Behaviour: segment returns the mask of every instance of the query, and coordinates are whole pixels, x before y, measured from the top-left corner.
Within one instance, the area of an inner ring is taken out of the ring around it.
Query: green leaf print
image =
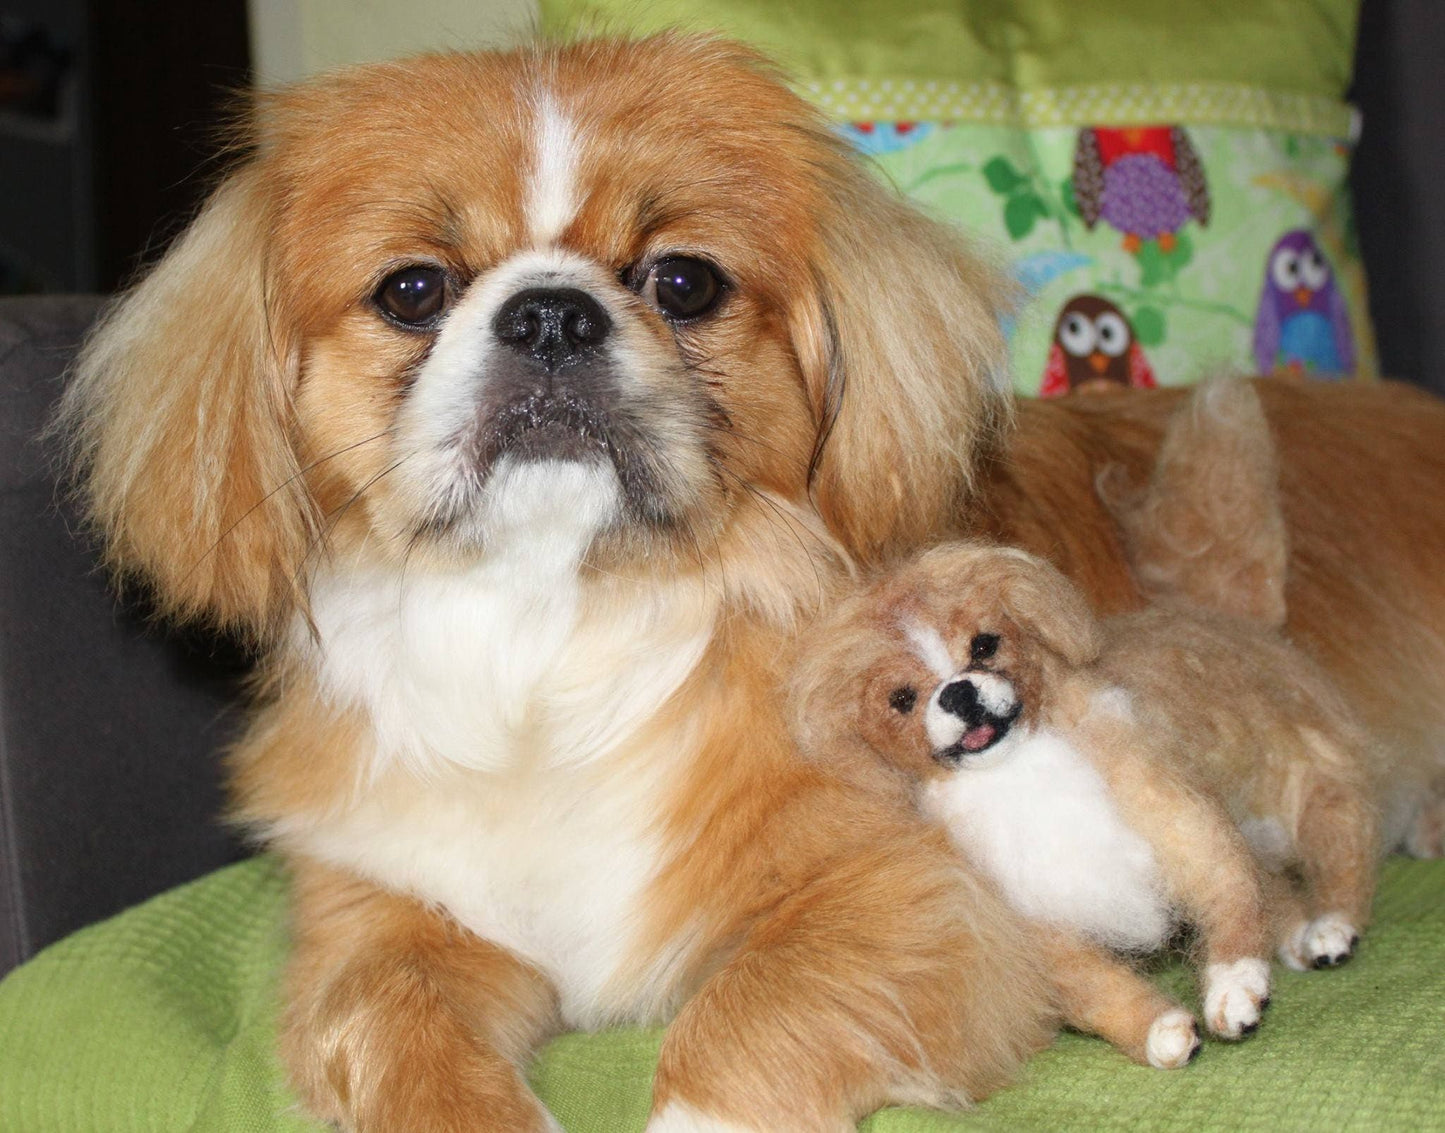
[[[1151,306],[1141,306],[1135,311],[1132,320],[1136,341],[1142,346],[1153,348],[1163,342],[1166,334],[1166,317],[1163,311]]]
[[[1076,199],[1072,176],[1063,179],[1060,185],[1060,195],[1063,207],[1068,213],[1075,217],[1081,217],[1081,213]]]
[[[1004,214],[1005,226],[1011,238],[1016,242],[1028,236],[1039,218],[1047,215],[1047,210],[1043,202],[1035,193],[1026,190],[1009,197],[1005,205]]]
[[[1141,270],[1140,285],[1146,288],[1158,286],[1173,281],[1181,270],[1189,264],[1193,255],[1192,243],[1187,233],[1182,230],[1176,234],[1173,248],[1167,252],[1163,250],[1158,240],[1148,240],[1138,249],[1137,258]]]
[[[1001,155],[985,164],[982,171],[989,186],[995,193],[1006,196],[1026,181],[1025,176],[1017,170],[1007,158]]]

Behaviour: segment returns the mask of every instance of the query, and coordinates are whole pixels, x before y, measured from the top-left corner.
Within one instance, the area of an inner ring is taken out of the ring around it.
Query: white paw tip
[[[683,1102],[670,1101],[651,1117],[646,1127],[646,1133],[764,1133],[750,1127],[726,1121],[700,1111]]]
[[[1209,1031],[1221,1037],[1234,1039],[1245,1037],[1257,1029],[1269,996],[1269,968],[1267,960],[1251,957],[1224,964],[1212,964],[1207,967],[1205,977],[1204,1014]]]
[[[1146,1056],[1150,1065],[1159,1069],[1176,1069],[1189,1063],[1200,1048],[1200,1040],[1194,1018],[1188,1012],[1181,1009],[1173,1009],[1158,1016],[1151,1025],[1146,1040]]]
[[[1359,939],[1359,933],[1351,921],[1342,914],[1331,912],[1299,924],[1280,948],[1280,958],[1289,967],[1298,971],[1335,967],[1345,962],[1352,956]]]

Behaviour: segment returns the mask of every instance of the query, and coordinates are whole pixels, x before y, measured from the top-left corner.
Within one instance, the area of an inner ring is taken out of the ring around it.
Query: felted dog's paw
[[[1264,1008],[1268,1002],[1270,981],[1268,961],[1256,958],[1245,958],[1226,964],[1210,964],[1205,973],[1204,1017],[1209,1031],[1222,1038],[1239,1039],[1251,1034],[1258,1028]]]
[[[1150,1026],[1146,1040],[1146,1056],[1150,1065],[1160,1069],[1174,1069],[1186,1065],[1198,1052],[1201,1044],[1195,1020],[1188,1012],[1181,1009],[1172,1009],[1158,1016]]]
[[[1335,967],[1345,962],[1352,956],[1359,939],[1358,931],[1343,914],[1331,912],[1297,925],[1279,947],[1279,957],[1285,965],[1297,971]]]

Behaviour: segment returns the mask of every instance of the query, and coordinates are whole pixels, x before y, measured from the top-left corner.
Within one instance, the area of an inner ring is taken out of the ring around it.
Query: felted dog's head
[[[1082,593],[1052,566],[1019,550],[973,543],[959,543],[934,548],[839,604],[808,636],[794,684],[794,721],[806,751],[823,759],[877,758],[914,781],[995,761],[1008,752],[1010,738],[1031,728],[1045,710],[1057,677],[1098,657],[1101,631]]]

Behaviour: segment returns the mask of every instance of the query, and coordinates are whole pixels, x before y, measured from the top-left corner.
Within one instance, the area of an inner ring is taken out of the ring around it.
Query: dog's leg
[[[1332,967],[1349,959],[1369,918],[1374,889],[1378,839],[1376,815],[1361,791],[1317,772],[1307,782],[1296,842],[1309,893],[1308,916],[1285,925],[1279,948],[1280,960],[1295,970]]]
[[[1207,1029],[1218,1037],[1240,1039],[1257,1030],[1270,995],[1269,955],[1272,942],[1259,872],[1246,843],[1223,810],[1197,795],[1193,805],[1171,815],[1156,839],[1172,889],[1189,918],[1200,930],[1205,957],[1202,973],[1203,1015]]]
[[[654,1086],[654,1109],[647,1133],[810,1133],[851,1130],[858,1118],[889,1102],[957,1108],[992,1091],[1013,1076],[1023,1058],[1050,1040],[1056,1015],[1031,936],[992,893],[966,874],[938,836],[930,846],[907,850],[896,840],[850,852],[755,923],[741,947],[683,1008],[665,1036]]]
[[[1445,856],[1445,776],[1440,776],[1424,792],[1404,838],[1404,849],[1410,856],[1423,859],[1433,859]]]
[[[1141,750],[1138,733],[1116,732],[1112,740],[1135,758],[1115,756],[1108,778],[1130,822],[1153,846],[1173,898],[1200,931],[1205,954],[1202,981],[1204,1021],[1211,1034],[1236,1040],[1256,1031],[1269,997],[1272,937],[1259,868],[1242,834],[1217,800],[1173,773],[1166,754]]]
[[[1075,1029],[1100,1036],[1134,1061],[1161,1069],[1172,1069],[1186,1065],[1199,1050],[1200,1042],[1194,1017],[1134,970],[1104,950],[1066,934],[1049,932],[1043,948],[1058,992],[1063,1020]]]
[[[314,1115],[355,1133],[457,1130],[555,1131],[561,1129],[527,1088],[519,1068],[556,1022],[555,993],[541,974],[421,904],[328,869],[296,862],[294,923],[298,934],[287,974],[288,1003],[282,1027],[282,1054],[293,1085]]]

